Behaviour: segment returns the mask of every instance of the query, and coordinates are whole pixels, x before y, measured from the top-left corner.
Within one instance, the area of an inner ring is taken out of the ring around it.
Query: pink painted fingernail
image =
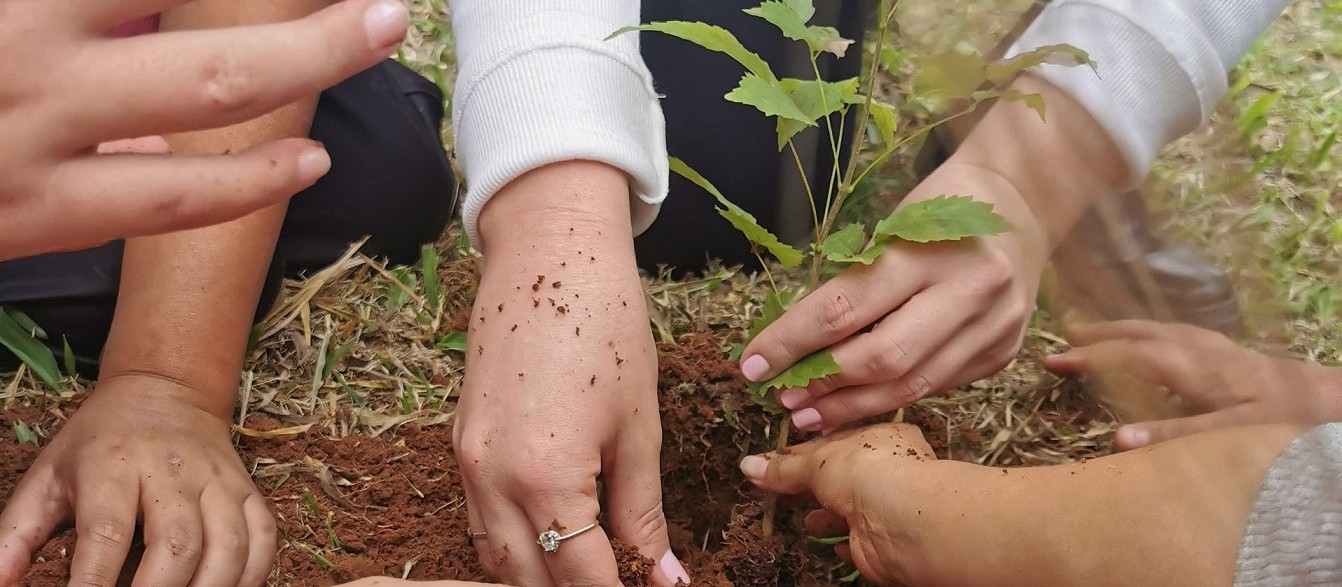
[[[758,382],[767,374],[770,368],[768,361],[759,355],[752,355],[743,361],[741,368],[742,374],[749,380],[753,382]]]
[[[370,48],[379,49],[398,44],[404,39],[409,23],[409,17],[408,10],[399,2],[391,0],[384,0],[369,7],[364,14],[364,24]]]
[[[792,419],[794,426],[802,430],[813,431],[821,427],[822,422],[822,418],[819,412],[812,408],[807,408],[794,413]]]
[[[690,585],[690,579],[688,574],[681,563],[677,558],[672,551],[668,551],[662,558],[653,572],[653,578],[655,582],[670,587],[681,585]]]
[[[1149,430],[1139,427],[1129,427],[1119,432],[1125,436],[1127,440],[1126,444],[1128,448],[1139,448],[1147,446],[1151,440],[1151,435]]]
[[[787,409],[792,410],[797,408],[810,398],[810,393],[804,388],[793,388],[781,392],[778,396],[779,402]]]
[[[298,168],[299,176],[309,183],[315,182],[329,172],[331,168],[331,160],[327,151],[323,148],[315,146],[299,154]]]
[[[744,457],[739,465],[742,472],[745,476],[752,480],[758,480],[763,479],[767,471],[768,464],[768,460],[763,457],[756,455],[752,455]]]

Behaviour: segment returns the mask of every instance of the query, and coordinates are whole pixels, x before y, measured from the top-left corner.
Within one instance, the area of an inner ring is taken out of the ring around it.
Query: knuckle
[[[77,581],[72,584],[81,587],[113,587],[119,578],[119,569],[114,569],[109,565],[98,562],[89,564],[88,568],[79,573]]]
[[[933,388],[931,382],[924,376],[920,374],[908,378],[900,387],[899,393],[902,394],[901,401],[907,405],[917,401],[927,396],[931,393]]]
[[[667,523],[663,511],[663,503],[659,500],[636,514],[631,520],[630,525],[624,533],[626,540],[636,546],[662,543],[667,530]]]
[[[871,366],[876,373],[892,378],[900,376],[909,369],[909,354],[899,342],[894,340],[885,340],[878,351],[871,359]]]
[[[219,114],[233,114],[243,109],[255,101],[257,89],[254,77],[237,60],[232,54],[221,54],[214,57],[201,71],[201,86],[202,96],[208,108]]]
[[[247,535],[241,532],[234,531],[225,534],[216,538],[212,537],[212,546],[216,546],[223,551],[228,553],[234,560],[241,560],[247,556],[249,552],[249,540]]]
[[[857,315],[852,294],[842,288],[835,291],[825,293],[826,297],[820,306],[818,312],[818,322],[823,331],[831,334],[847,332],[855,328]]]
[[[111,521],[103,521],[93,524],[90,528],[87,537],[91,542],[98,546],[111,549],[118,549],[127,545],[130,539],[130,534],[122,525]]]
[[[173,558],[197,559],[202,551],[202,540],[199,533],[184,527],[179,527],[170,530],[160,544],[161,547],[166,549]]]
[[[1014,267],[1011,260],[1005,252],[994,248],[990,248],[983,251],[986,256],[977,272],[979,280],[986,291],[996,292],[1012,284],[1014,276]]]

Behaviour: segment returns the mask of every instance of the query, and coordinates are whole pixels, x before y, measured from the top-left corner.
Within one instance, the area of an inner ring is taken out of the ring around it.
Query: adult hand
[[[272,142],[235,154],[195,157],[136,154],[97,154],[95,147],[109,141],[218,127],[248,120],[307,95],[313,95],[388,56],[402,40],[408,19],[404,6],[391,0],[348,0],[305,19],[280,24],[114,39],[105,34],[117,25],[182,3],[186,0],[10,0],[0,21],[0,51],[8,64],[0,82],[0,124],[7,132],[0,158],[0,259],[83,248],[115,239],[207,225],[236,218],[282,201],[312,184],[329,169],[330,160],[321,146],[303,138]]]
[[[1123,451],[1213,429],[1258,424],[1300,424],[1315,425],[1342,419],[1342,370],[1268,356],[1245,348],[1220,333],[1182,324],[1166,324],[1138,319],[1077,326],[1067,336],[1076,347],[1064,353],[1045,358],[1044,367],[1057,373],[1124,373],[1163,387],[1177,395],[1190,415],[1172,419],[1125,425],[1116,432],[1116,443]]]
[[[196,406],[190,399],[196,392],[156,377],[121,376],[102,381],[26,473],[0,518],[0,585],[17,585],[35,554],[58,526],[73,519],[78,536],[70,573],[72,587],[112,587],[117,581],[140,524],[146,550],[134,583],[170,587],[258,587],[270,573],[276,550],[277,531],[271,512],[242,465],[230,441],[230,423]]]
[[[871,266],[854,265],[804,298],[748,345],[740,368],[751,381],[765,381],[815,351],[829,347],[843,372],[800,388],[780,391],[779,401],[792,412],[793,424],[804,430],[826,430],[903,407],[930,395],[988,376],[1005,366],[1019,350],[1032,309],[1046,255],[1045,239],[1013,185],[998,174],[982,166],[958,164],[953,161],[940,167],[908,196],[906,204],[946,194],[967,194],[991,203],[1017,227],[1017,231],[994,237],[930,244],[895,244]]]
[[[454,446],[463,474],[472,529],[489,533],[474,541],[486,569],[494,579],[521,585],[619,585],[614,555],[606,531],[661,563],[654,578],[667,585],[688,578],[671,552],[662,507],[659,462],[661,438],[657,398],[657,359],[633,251],[626,175],[598,163],[571,162],[538,169],[513,182],[491,200],[480,219],[487,254],[469,334],[466,377],[457,409]],[[604,513],[604,524],[564,541],[556,552],[543,552],[537,535],[550,529],[565,535],[594,523]],[[599,479],[604,480],[606,512],[602,512],[598,498]]]
[[[850,537],[834,547],[838,556],[861,570],[864,581],[876,584],[925,584],[911,580],[922,575],[916,571],[922,554],[916,547],[921,512],[917,508],[932,504],[913,504],[900,490],[903,480],[919,480],[921,470],[936,459],[917,427],[901,424],[886,424],[838,433],[789,448],[787,452],[745,457],[740,466],[746,477],[761,488],[779,494],[804,496],[815,500],[821,508],[808,514],[804,520],[808,534],[821,538]]]
[[[362,579],[341,585],[336,587],[469,587],[486,585],[481,583],[454,581],[411,581],[399,579],[382,577]]]

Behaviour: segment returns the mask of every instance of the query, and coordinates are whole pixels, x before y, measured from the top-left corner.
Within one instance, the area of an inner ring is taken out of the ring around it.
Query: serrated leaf
[[[815,9],[812,0],[782,0],[785,4],[795,12],[803,22],[808,22],[814,17]]]
[[[1017,90],[1006,90],[999,95],[1001,99],[1008,102],[1019,102],[1035,111],[1039,117],[1041,121],[1046,121],[1046,104],[1043,96],[1037,93],[1027,94],[1021,92]]]
[[[787,302],[780,293],[771,291],[766,295],[761,314],[753,321],[745,339],[742,349],[762,331],[782,316],[785,312]]]
[[[796,363],[772,379],[759,385],[760,388],[766,391],[774,389],[807,387],[814,380],[841,373],[842,369],[834,359],[829,350],[822,350],[806,357]]]
[[[714,186],[705,178],[680,159],[672,157],[669,162],[671,171],[680,175],[703,189],[715,197],[721,206],[717,211],[751,242],[764,248],[786,268],[796,267],[803,261],[803,254],[795,248],[781,242],[776,236],[760,225],[754,217],[730,201]]]
[[[960,240],[965,238],[997,235],[1014,229],[1010,223],[994,211],[993,205],[983,202],[979,202],[968,196],[942,196],[902,206],[876,225],[873,232],[876,239],[898,238],[907,241],[919,243]]]
[[[987,81],[987,61],[977,53],[964,53],[957,51],[948,51],[922,58],[919,63],[919,69],[914,81],[915,93],[920,96],[945,100],[951,100],[968,98]]]
[[[763,79],[773,81],[777,79],[768,64],[757,54],[750,51],[730,32],[720,27],[700,22],[667,21],[622,28],[614,32],[608,39],[636,30],[658,32],[686,40],[711,51],[723,53],[731,57],[756,76]]]
[[[807,43],[811,53],[830,52],[841,58],[846,54],[847,49],[854,41],[843,38],[836,28],[824,26],[806,26],[814,11],[812,6],[777,0],[769,0],[756,7],[745,9],[745,13],[758,17],[772,24],[780,30],[786,38]]]
[[[782,85],[777,82],[764,79],[752,74],[746,74],[735,88],[724,97],[729,101],[752,106],[766,115],[792,120],[811,127],[815,124],[815,119],[808,116],[802,111]]]
[[[850,258],[860,253],[867,240],[864,227],[860,224],[853,223],[829,235],[822,243],[820,247],[821,254],[827,259],[833,261]]]
[[[467,333],[463,331],[457,331],[449,334],[440,339],[435,345],[438,349],[463,352],[468,348]]]
[[[1017,55],[1009,59],[1001,60],[988,65],[985,72],[988,81],[997,87],[1008,83],[1024,70],[1045,64],[1073,67],[1085,65],[1098,72],[1097,65],[1090,57],[1087,52],[1068,44],[1054,44],[1040,47]]]
[[[892,107],[873,99],[871,104],[869,113],[881,137],[884,146],[890,148],[894,146],[895,142],[895,137],[898,127],[898,115]]]
[[[854,103],[866,101],[858,93],[859,80],[855,78],[833,82],[823,82],[790,78],[780,80],[780,87],[787,91],[792,101],[812,124],[804,124],[799,121],[779,118],[777,123],[778,147],[780,152],[792,138],[808,126],[814,126],[816,121],[833,114]]]
[[[32,332],[21,327],[7,308],[0,308],[0,343],[21,361],[42,381],[54,389],[61,389],[61,379],[59,367],[52,351],[33,336]]]

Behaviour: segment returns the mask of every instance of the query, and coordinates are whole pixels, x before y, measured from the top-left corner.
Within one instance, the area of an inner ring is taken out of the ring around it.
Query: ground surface
[[[324,585],[372,573],[423,578],[477,578],[481,575],[464,535],[464,503],[450,446],[450,425],[463,363],[459,353],[436,349],[441,339],[466,325],[477,261],[453,233],[443,240],[440,261],[429,270],[384,267],[354,254],[304,282],[289,283],[288,298],[267,320],[242,381],[236,435],[243,459],[272,503],[284,534],[272,585]],[[1255,343],[1335,365],[1339,359],[1338,300],[1342,300],[1340,193],[1334,178],[1342,171],[1342,148],[1318,149],[1342,121],[1342,1],[1299,1],[1238,72],[1239,88],[1226,102],[1212,127],[1176,145],[1160,164],[1155,185],[1175,234],[1202,246],[1235,273],[1257,333]],[[767,541],[759,537],[759,496],[747,489],[735,465],[740,456],[768,445],[769,420],[744,397],[742,380],[723,355],[761,299],[759,278],[726,270],[685,283],[648,280],[648,300],[660,349],[666,500],[674,544],[699,584],[751,586],[833,584],[849,572],[805,540],[796,524],[783,523],[781,535]],[[1021,358],[998,377],[968,387],[951,397],[930,399],[895,416],[921,425],[942,457],[1002,465],[1046,465],[1108,453],[1112,420],[1084,396],[1075,382],[1055,380],[1037,366],[1040,355],[1065,343],[1042,327],[1031,331]],[[85,382],[69,382],[57,393],[23,372],[0,377],[6,427],[22,422],[45,444],[88,388]],[[955,30],[1001,30],[1022,2],[978,2],[948,14],[936,3],[910,1],[900,49],[913,51],[946,43]],[[445,12],[444,0],[414,0],[417,30],[401,56],[450,88],[450,33],[436,16]],[[0,440],[0,495],[6,495],[39,449],[6,433]],[[62,585],[72,544],[68,533],[47,545],[26,585]],[[889,170],[888,192],[906,187],[905,159]],[[441,283],[442,299],[432,307],[424,296],[426,282]],[[919,105],[908,105],[906,115],[919,116]],[[631,572],[643,562],[629,557]]]

